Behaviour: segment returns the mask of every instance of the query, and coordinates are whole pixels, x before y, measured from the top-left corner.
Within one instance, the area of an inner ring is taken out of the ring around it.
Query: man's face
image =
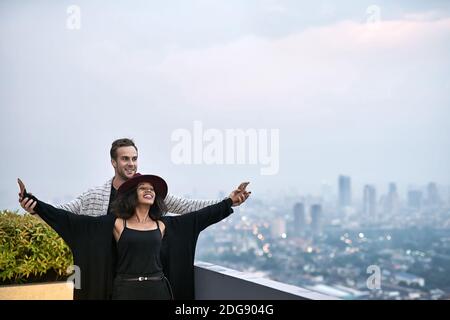
[[[116,173],[116,175],[120,176],[123,180],[127,180],[133,177],[137,170],[137,161],[138,155],[136,149],[132,146],[128,146],[124,147],[119,147],[117,150],[117,155],[116,159],[112,159],[111,161]]]

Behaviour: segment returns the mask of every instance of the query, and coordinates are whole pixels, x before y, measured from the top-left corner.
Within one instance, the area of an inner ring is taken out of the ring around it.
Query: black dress
[[[124,220],[124,228],[117,243],[117,263],[116,276],[114,281],[112,298],[116,300],[167,300],[172,299],[172,295],[170,285],[163,273],[163,268],[160,259],[160,253],[162,238],[162,234],[157,220],[157,229],[151,230],[139,230],[131,229],[126,226],[126,220]]]
[[[81,272],[79,279],[80,283],[75,282],[74,299],[111,299],[113,295],[113,286],[117,268],[117,245],[112,233],[116,217],[109,215],[94,217],[78,215],[49,205],[28,194],[27,197],[35,199],[37,203],[34,211],[59,234],[71,249],[75,264]],[[232,213],[232,200],[228,198],[214,205],[209,206],[197,211],[177,216],[165,216],[161,219],[166,226],[164,237],[161,243],[160,256],[164,274],[170,282],[174,299],[195,299],[194,282],[194,267],[195,249],[198,237],[201,231],[207,227],[222,220]]]

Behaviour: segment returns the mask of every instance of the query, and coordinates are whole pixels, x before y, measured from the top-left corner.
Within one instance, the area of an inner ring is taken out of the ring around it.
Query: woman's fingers
[[[18,194],[23,196],[24,193],[26,189],[24,183],[20,180],[22,179],[18,178],[17,181],[19,185],[20,193]]]
[[[20,202],[21,205],[24,209],[26,205],[26,204],[29,199],[27,198],[22,198]]]
[[[32,205],[35,201],[32,199],[24,198],[28,200],[25,205],[27,207],[31,207]]]
[[[242,196],[244,202],[248,197],[249,197],[251,192],[244,191],[241,193],[241,197]]]
[[[250,182],[245,182],[241,183],[238,187],[238,190],[245,190],[246,188]]]
[[[251,191],[241,190],[235,190],[236,193],[232,196],[234,204],[233,206],[238,206],[247,200],[251,193]],[[243,186],[246,187],[246,186],[247,185]],[[246,184],[248,184],[247,182]]]
[[[32,199],[26,198],[24,198],[20,203],[23,209],[31,213],[35,207],[37,203],[37,202]]]
[[[248,191],[245,190],[248,185],[251,182],[242,182],[237,188],[231,192],[229,197],[235,199],[236,205],[240,204],[245,201],[248,197],[249,195]],[[241,195],[244,195],[243,199],[242,197],[241,199]],[[236,203],[239,202],[238,204]]]

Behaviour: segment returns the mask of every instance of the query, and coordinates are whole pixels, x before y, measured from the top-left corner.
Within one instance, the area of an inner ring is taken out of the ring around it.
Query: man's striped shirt
[[[66,210],[76,214],[92,216],[97,216],[106,215],[108,210],[109,205],[112,182],[113,179],[111,179],[101,186],[90,189],[82,194],[72,201],[66,204],[55,206],[58,208]],[[218,203],[223,200],[195,200],[178,197],[168,194],[165,199],[169,214],[170,213],[179,214],[183,214],[199,210],[205,207]]]

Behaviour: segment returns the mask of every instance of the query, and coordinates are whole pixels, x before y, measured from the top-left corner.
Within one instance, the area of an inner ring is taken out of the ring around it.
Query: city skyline
[[[387,299],[391,300],[446,299],[450,298],[450,283],[448,279],[450,252],[450,202],[438,198],[436,184],[430,183],[423,186],[426,192],[402,194],[392,181],[387,186],[386,194],[377,195],[370,185],[366,185],[366,200],[370,202],[377,201],[377,216],[366,215],[364,203],[352,203],[353,210],[341,210],[339,196],[334,197],[331,205],[321,205],[318,198],[302,198],[270,205],[266,199],[250,202],[224,223],[205,233],[199,240],[199,259],[208,261],[241,271],[260,274],[271,279],[295,285],[344,299]],[[369,286],[368,280],[373,269],[379,272],[379,286]]]
[[[5,215],[34,220],[34,216],[20,216],[6,211],[24,212],[18,202],[17,177],[24,181],[28,191],[44,202],[64,205],[95,186],[101,186],[121,170],[113,169],[110,148],[114,139],[133,138],[138,151],[138,173],[159,175],[167,182],[169,193],[180,198],[210,200],[225,199],[241,182],[249,181],[250,198],[218,223],[210,225],[198,238],[195,258],[236,270],[261,274],[267,278],[345,299],[450,299],[450,1],[435,0],[361,1],[355,0],[310,2],[287,0],[234,0],[157,2],[140,0],[123,2],[78,0],[74,3],[44,0],[0,1],[0,148],[4,157],[0,172],[0,208]],[[107,192],[102,206],[87,200],[101,214],[107,214]],[[6,257],[19,262],[6,240]],[[114,188],[126,178],[112,182],[109,201],[115,197]]]
[[[432,184],[434,201],[438,196],[443,203],[450,203],[450,184],[446,185],[437,184],[431,181],[424,182],[423,184],[409,184],[405,187],[401,185],[400,192],[398,190],[398,184],[391,181],[380,187],[374,184],[370,184],[366,182],[360,185],[354,186],[352,177],[340,174],[336,178],[337,183],[334,186],[328,183],[319,185],[316,192],[303,192],[293,187],[274,191],[273,189],[260,194],[253,192],[252,198],[260,199],[267,198],[272,200],[281,198],[278,197],[286,197],[292,199],[296,197],[311,197],[319,204],[326,202],[335,201],[337,206],[341,206],[341,200],[339,180],[344,177],[346,182],[346,186],[350,188],[348,196],[354,201],[348,207],[359,206],[364,206],[365,192],[367,187],[374,188],[369,192],[375,192],[376,198],[376,206],[380,205],[379,201],[384,196],[389,195],[390,188],[394,185],[401,201],[407,203],[409,200],[411,192],[420,192],[421,201],[426,201],[427,192]],[[68,202],[75,198],[77,195],[64,194],[56,196],[51,196],[46,200],[52,203],[57,204]],[[200,189],[195,187],[189,192],[183,193],[182,195],[189,198],[198,198],[205,197]],[[216,192],[209,190],[210,197],[220,199],[229,194],[222,189],[218,189]],[[11,206],[3,208],[13,210],[20,209],[18,203]],[[253,188],[253,184],[250,184],[250,188]],[[325,186],[325,189],[319,190]]]
[[[71,18],[67,4],[44,1],[23,2],[3,1],[0,5],[0,87],[1,149],[13,159],[0,169],[0,207],[14,208],[16,201],[16,178],[21,177],[35,193],[46,199],[78,195],[93,186],[101,184],[113,175],[108,151],[113,140],[122,137],[134,138],[139,148],[139,171],[159,174],[165,177],[172,193],[181,195],[191,193],[203,198],[215,197],[218,191],[230,191],[243,180],[251,181],[254,193],[269,196],[267,190],[274,188],[282,194],[293,188],[299,193],[319,193],[322,181],[335,185],[335,177],[341,174],[352,176],[352,186],[358,190],[365,184],[374,184],[381,193],[389,181],[395,181],[401,193],[408,183],[419,184],[433,181],[441,185],[450,185],[450,120],[449,98],[450,70],[448,40],[450,33],[450,5],[441,1],[402,1],[398,4],[382,1],[376,4],[347,1],[339,4],[284,1],[215,1],[214,5],[204,2],[178,2],[179,8],[174,10],[172,4],[143,2],[113,4],[103,0],[97,2],[77,1],[81,24],[79,29],[68,27]],[[193,134],[196,121],[201,121],[203,128],[223,135],[227,130],[279,131],[279,170],[275,175],[261,176],[264,165],[249,163],[228,165],[192,164],[175,164],[171,156],[176,144],[170,137],[181,129]]]

